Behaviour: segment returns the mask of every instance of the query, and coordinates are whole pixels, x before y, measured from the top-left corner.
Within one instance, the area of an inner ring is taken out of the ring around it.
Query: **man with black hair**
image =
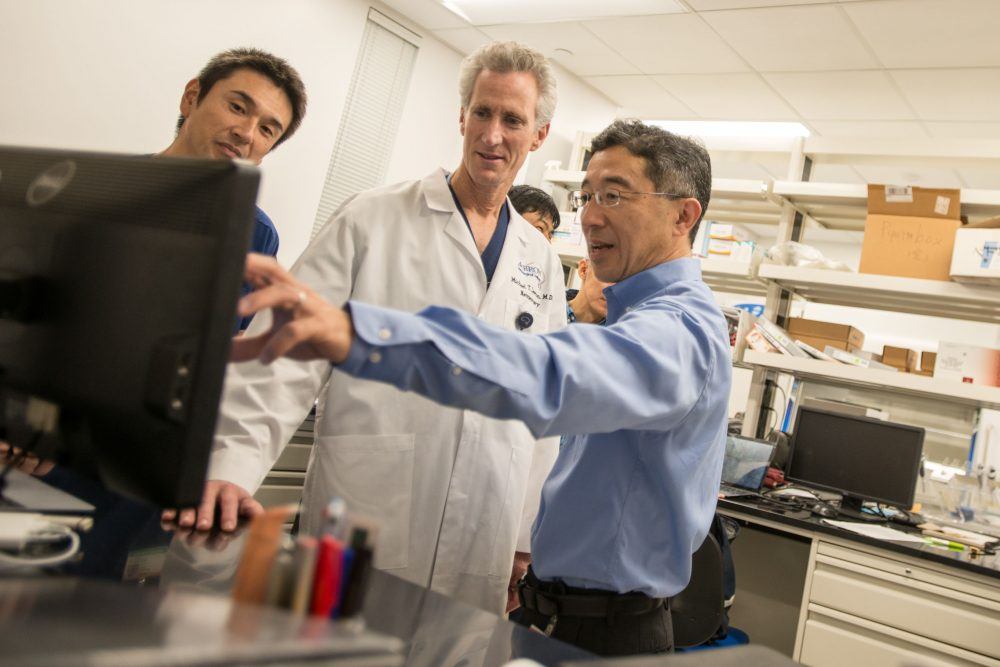
[[[331,303],[266,257],[250,256],[246,276],[258,289],[240,302],[243,315],[271,308],[276,324],[270,330],[234,341],[232,360],[257,359],[267,365],[279,357],[329,360],[340,373],[418,393],[444,405],[457,406],[497,418],[523,421],[536,437],[568,433],[545,485],[531,540],[533,562],[520,587],[524,624],[603,656],[664,652],[673,646],[669,599],[688,586],[694,553],[707,536],[714,515],[725,447],[731,366],[727,325],[691,251],[691,241],[710,199],[711,165],[707,150],[695,142],[642,122],[619,120],[596,136],[582,189],[574,193],[595,277],[615,284],[605,289],[608,311],[605,326],[578,324],[559,331],[528,336],[506,331],[455,309],[433,306],[412,314],[354,301]]]
[[[187,83],[182,95],[175,139],[160,155],[166,156],[217,159],[246,159],[258,165],[271,150],[291,137],[300,125],[305,114],[307,100],[304,85],[298,73],[284,60],[261,50],[249,48],[237,48],[218,54],[209,61],[197,76]],[[251,251],[276,257],[279,245],[279,237],[273,221],[257,206]],[[244,318],[238,326],[241,330],[246,328],[250,318]],[[244,295],[250,288],[244,287]]]
[[[527,185],[517,185],[510,189],[508,196],[512,205],[521,216],[551,241],[554,230],[558,228],[560,223],[560,213],[552,197],[539,188]]]

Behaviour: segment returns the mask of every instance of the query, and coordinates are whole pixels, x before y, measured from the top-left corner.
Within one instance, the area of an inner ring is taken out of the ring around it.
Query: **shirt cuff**
[[[357,375],[361,370],[366,361],[368,360],[374,347],[357,334],[357,327],[347,356],[344,361],[339,364],[331,364],[336,368],[353,375]],[[354,318],[355,314],[352,309],[350,302],[344,305],[344,309],[352,319],[352,327],[354,327]]]

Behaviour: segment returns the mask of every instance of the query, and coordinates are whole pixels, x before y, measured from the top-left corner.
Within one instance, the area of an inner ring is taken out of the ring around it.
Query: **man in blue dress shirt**
[[[176,135],[172,143],[160,154],[164,156],[214,159],[244,159],[259,165],[266,154],[291,137],[300,125],[305,114],[307,98],[304,85],[297,71],[284,60],[261,50],[249,48],[237,48],[218,54],[209,61],[196,77],[187,83],[182,95]],[[279,244],[278,233],[273,223],[264,211],[257,207],[250,251],[276,257]],[[237,324],[239,330],[246,329],[251,318],[245,317]],[[250,292],[249,286],[244,285],[243,294]]]
[[[575,194],[595,276],[615,284],[605,291],[609,310],[605,326],[577,325],[548,335],[520,335],[486,324],[473,315],[435,306],[412,315],[357,303],[329,305],[268,258],[250,256],[246,278],[258,288],[239,304],[244,316],[270,307],[275,318],[268,333],[234,342],[233,359],[327,358],[344,372],[420,393],[444,404],[476,410],[493,417],[523,420],[535,435],[568,435],[546,484],[532,535],[533,564],[522,589],[526,622],[555,637],[603,655],[662,652],[673,646],[668,599],[685,588],[690,577],[692,554],[704,540],[712,520],[724,453],[731,374],[727,326],[691,252],[691,242],[710,197],[711,169],[707,152],[699,144],[637,121],[616,121],[593,140],[593,155],[581,190]]]

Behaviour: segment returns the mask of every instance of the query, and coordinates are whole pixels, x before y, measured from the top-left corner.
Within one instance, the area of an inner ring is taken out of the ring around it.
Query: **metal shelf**
[[[929,377],[908,373],[864,368],[820,360],[798,358],[776,353],[764,353],[747,349],[742,363],[771,369],[801,378],[818,380],[832,384],[887,390],[927,398],[990,408],[1000,407],[1000,388],[939,380]]]
[[[811,302],[906,313],[1000,324],[1000,291],[994,287],[933,280],[927,280],[765,264],[759,267],[758,278],[772,282]]]
[[[774,181],[770,189],[775,197],[788,201],[798,210],[808,215],[827,228],[846,230],[863,230],[867,213],[867,185],[834,183]],[[961,213],[974,222],[978,220],[1000,215],[1000,191],[962,188],[961,193]]]
[[[755,296],[765,296],[767,291],[767,284],[757,278],[754,262],[742,262],[713,258],[701,258],[701,264],[703,280],[714,291],[726,293],[750,295]]]

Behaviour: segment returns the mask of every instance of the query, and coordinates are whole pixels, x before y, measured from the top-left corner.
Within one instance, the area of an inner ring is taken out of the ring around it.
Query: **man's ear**
[[[185,87],[180,104],[180,112],[186,119],[197,104],[200,90],[200,84],[197,78],[188,82]]]
[[[551,123],[547,123],[547,124],[537,129],[534,140],[529,151],[535,151],[543,144],[549,132]]]
[[[460,110],[459,125],[460,123],[460,132],[461,136],[465,136],[466,125],[465,118],[466,110],[463,106]]]
[[[588,273],[589,269],[588,263],[586,259],[580,259],[578,263],[577,270],[579,278],[580,276],[581,283],[585,281]]]
[[[694,226],[701,216],[702,212],[702,208],[700,202],[694,198],[687,198],[682,201],[682,207],[677,221],[675,225],[674,234],[678,236],[688,236],[690,229]]]

